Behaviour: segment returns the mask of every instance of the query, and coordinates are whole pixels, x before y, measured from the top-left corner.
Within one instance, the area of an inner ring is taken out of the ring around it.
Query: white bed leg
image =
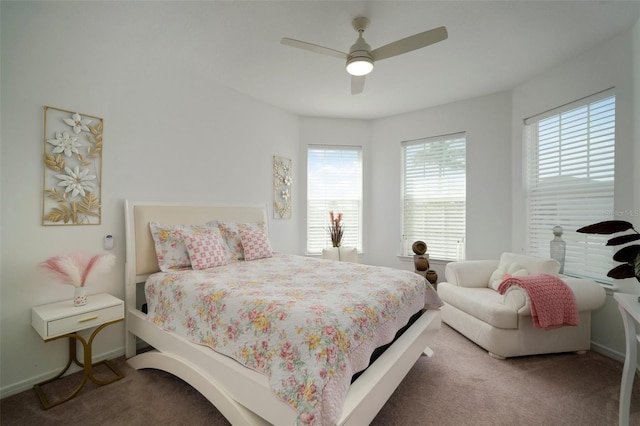
[[[428,345],[423,351],[423,353],[422,354],[428,357],[429,357],[433,356],[434,352]]]
[[[176,363],[175,358],[169,355],[154,350],[134,356],[126,361],[135,369],[152,368],[168,372],[180,378],[191,385],[209,400],[223,415],[232,425],[255,426],[265,426],[270,424],[231,398],[220,386],[204,378],[204,376],[198,372],[197,368],[192,368],[184,364],[184,362]]]

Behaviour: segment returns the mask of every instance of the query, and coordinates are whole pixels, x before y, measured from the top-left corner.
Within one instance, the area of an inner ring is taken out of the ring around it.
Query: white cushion
[[[151,221],[149,225],[154,242],[158,264],[161,271],[166,272],[190,267],[191,263],[184,240],[185,234],[194,235],[199,235],[207,233],[214,233],[218,235],[217,222],[213,221],[202,225],[166,225]]]
[[[514,329],[518,328],[518,313],[510,306],[503,305],[503,296],[489,288],[475,288],[456,286],[446,282],[438,283],[438,294],[444,302],[494,327],[505,329]]]
[[[496,270],[492,274],[489,281],[489,287],[496,291],[498,291],[499,286],[503,280],[509,277],[509,276],[514,277],[524,276],[528,275],[528,271],[523,267],[519,264],[515,263],[506,263],[504,264],[500,264]]]
[[[498,267],[490,277],[489,287],[497,291],[497,289],[504,275],[509,273],[513,276],[531,275],[540,274],[549,274],[555,276],[559,276],[560,267],[560,263],[556,260],[549,258],[540,258],[532,256],[514,253],[505,252],[501,256]],[[514,272],[505,272],[510,270]]]
[[[495,260],[471,260],[448,262],[445,268],[445,281],[454,285],[465,287],[487,288],[490,276],[495,271],[498,266],[499,262],[496,258]]]
[[[227,245],[229,255],[232,261],[244,260],[244,250],[240,235],[240,229],[246,229],[257,230],[266,232],[266,226],[264,222],[250,223],[220,222],[218,222],[218,227],[221,234]]]

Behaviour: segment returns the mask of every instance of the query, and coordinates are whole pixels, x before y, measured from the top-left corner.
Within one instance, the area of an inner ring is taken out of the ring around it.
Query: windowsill
[[[321,258],[322,257],[322,253],[307,253],[303,256],[312,257],[317,257]],[[365,253],[366,252],[358,251],[357,250],[357,255],[360,256],[364,255]]]

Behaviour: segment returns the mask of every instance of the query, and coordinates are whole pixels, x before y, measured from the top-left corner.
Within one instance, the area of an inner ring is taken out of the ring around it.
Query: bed
[[[293,424],[361,425],[370,423],[421,354],[432,355],[429,344],[440,327],[440,298],[426,281],[416,281],[417,275],[410,272],[275,253],[256,258],[255,251],[247,252],[246,260],[229,261],[219,267],[196,270],[197,266],[161,272],[150,224],[181,226],[215,223],[261,224],[264,234],[268,235],[265,205],[227,206],[125,201],[126,252],[126,357],[134,369],[152,368],[166,371],[186,381],[210,401],[234,425]],[[387,346],[369,365],[371,352],[378,346]],[[318,303],[326,294],[339,297],[324,305]],[[386,286],[378,288],[377,280],[387,282]],[[142,346],[151,346],[151,350],[137,351]],[[372,300],[363,301],[364,294],[370,294]],[[326,336],[332,344],[321,345]],[[340,306],[334,312],[326,306]],[[337,351],[338,346],[350,356]],[[282,323],[280,330],[271,327]],[[308,311],[309,318],[299,316]],[[198,319],[212,323],[197,323]]]

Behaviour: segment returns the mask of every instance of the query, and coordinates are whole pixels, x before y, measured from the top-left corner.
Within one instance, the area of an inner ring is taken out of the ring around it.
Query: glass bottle
[[[560,264],[560,272],[562,275],[564,268],[566,247],[566,243],[561,237],[563,233],[563,228],[560,226],[556,226],[552,229],[554,237],[550,242],[550,258],[557,260]]]

